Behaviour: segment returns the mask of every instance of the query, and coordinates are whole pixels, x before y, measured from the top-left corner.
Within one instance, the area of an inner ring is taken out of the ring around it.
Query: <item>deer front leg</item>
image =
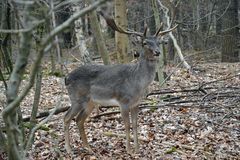
[[[70,143],[70,139],[69,130],[70,122],[64,122],[64,129],[65,143],[65,147],[67,151],[67,153],[71,154],[69,153],[73,152],[71,150]]]
[[[134,106],[136,107],[131,108],[131,115],[133,130],[134,140],[134,144],[136,154],[138,151],[139,153],[139,147],[138,138],[137,123],[138,110],[139,110],[138,106]]]
[[[131,154],[130,143],[130,127],[129,112],[129,108],[127,106],[123,106],[121,109],[121,113],[123,121],[125,126],[126,140],[126,149],[129,154]]]

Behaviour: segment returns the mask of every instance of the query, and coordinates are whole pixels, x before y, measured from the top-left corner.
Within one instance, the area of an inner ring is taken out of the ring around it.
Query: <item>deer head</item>
[[[163,26],[163,24],[161,23],[159,28],[154,35],[147,36],[148,27],[146,25],[143,33],[134,31],[129,29],[126,30],[119,26],[115,23],[114,19],[105,14],[101,11],[99,11],[99,14],[105,19],[107,24],[114,30],[120,33],[140,37],[142,46],[144,48],[145,52],[144,52],[147,57],[151,59],[156,59],[153,57],[158,56],[161,54],[161,50],[159,47],[161,43],[161,37],[170,32],[174,30],[177,26],[177,25],[167,30],[161,31]]]

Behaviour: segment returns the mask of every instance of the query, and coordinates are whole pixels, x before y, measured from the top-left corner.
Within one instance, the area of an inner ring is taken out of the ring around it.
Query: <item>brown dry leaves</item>
[[[76,124],[72,121],[71,128],[71,146],[74,151],[74,155],[68,155],[64,147],[63,122],[63,114],[55,115],[51,121],[45,126],[49,128],[49,131],[40,130],[36,133],[35,142],[32,148],[28,153],[29,159],[88,159],[92,160],[99,159],[239,159],[240,145],[240,111],[239,109],[240,105],[236,106],[228,107],[225,102],[212,99],[209,104],[205,104],[200,107],[192,102],[192,107],[186,107],[179,105],[172,107],[161,107],[157,109],[146,108],[141,110],[138,117],[139,126],[138,130],[140,139],[140,153],[131,155],[127,154],[125,148],[125,139],[122,135],[126,134],[119,114],[115,114],[98,118],[90,118],[85,124],[87,134],[89,143],[93,150],[93,154],[83,149]],[[164,87],[166,89],[181,89],[189,86],[200,85],[204,83],[233,75],[239,73],[240,64],[212,64],[197,65],[199,72],[192,74],[183,69],[178,69]],[[42,91],[40,105],[41,111],[54,107],[59,100],[61,92],[62,79],[51,76],[44,76],[42,83]],[[239,76],[209,85],[218,89],[222,87],[231,86],[240,87],[240,77]],[[30,114],[33,100],[33,92],[32,90],[21,105],[25,116]],[[163,103],[161,95],[150,96],[151,101],[157,105]],[[63,106],[69,106],[70,102],[65,89],[64,91]],[[154,83],[150,88],[153,90],[157,90],[159,86]],[[184,93],[174,93],[170,96],[180,96]],[[116,108],[108,109],[104,108],[101,112],[118,109]],[[186,100],[190,99],[188,94],[184,94]],[[106,134],[112,133],[111,137]],[[169,71],[174,70],[171,67]],[[92,115],[96,114],[95,110]],[[228,102],[232,98],[229,97]]]

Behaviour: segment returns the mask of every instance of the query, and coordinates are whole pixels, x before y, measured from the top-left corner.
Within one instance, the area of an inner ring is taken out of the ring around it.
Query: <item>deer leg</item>
[[[67,112],[64,117],[64,131],[65,143],[65,147],[68,153],[71,153],[70,141],[69,128],[71,121],[76,115],[78,112],[77,110],[79,106],[75,105],[72,105],[70,109]]]
[[[131,114],[132,124],[133,130],[134,140],[134,144],[136,154],[138,152],[139,152],[138,136],[137,126],[137,122],[138,110],[139,109],[137,105],[136,107],[131,108]]]
[[[127,106],[123,106],[122,108],[121,106],[121,113],[123,121],[125,126],[126,138],[126,148],[127,152],[131,154],[130,143],[130,125],[129,114],[129,110]]]
[[[65,147],[68,153],[71,153],[70,140],[69,130],[70,122],[64,121],[64,129],[65,143]]]
[[[90,114],[94,108],[94,107],[93,103],[89,101],[87,104],[86,106],[85,104],[84,110],[82,110],[79,114],[76,119],[76,123],[77,123],[81,138],[83,143],[83,147],[88,148],[86,149],[91,150],[91,148],[88,143],[87,140],[87,139],[84,127],[84,123],[87,118]]]

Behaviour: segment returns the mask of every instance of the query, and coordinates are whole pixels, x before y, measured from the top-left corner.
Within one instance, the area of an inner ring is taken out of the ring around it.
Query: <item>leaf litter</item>
[[[72,155],[68,155],[64,147],[63,113],[55,115],[45,126],[50,130],[38,130],[35,135],[35,142],[28,154],[28,159],[87,159],[91,160],[100,159],[199,159],[240,159],[240,100],[240,64],[214,63],[209,64],[197,64],[198,72],[190,73],[184,68],[177,69],[163,87],[159,87],[158,83],[154,82],[149,88],[147,97],[143,99],[140,105],[141,109],[138,118],[138,129],[140,145],[140,152],[132,155],[126,153],[125,144],[125,133],[124,126],[119,113],[111,114],[94,118],[98,110],[94,110],[90,117],[85,124],[85,128],[90,146],[92,147],[93,153],[82,148],[82,144],[76,124],[72,122],[70,128]],[[42,89],[39,107],[39,112],[45,111],[55,107],[60,98],[62,91],[63,78],[44,75],[42,82]],[[33,102],[34,90],[31,91],[21,104],[21,108],[24,116],[30,115]],[[62,103],[63,106],[70,106],[70,101],[64,87]],[[100,114],[106,112],[118,110],[118,107],[100,108],[100,109]],[[167,75],[170,71],[174,68],[167,68]],[[1,97],[1,102],[3,105],[4,101]],[[28,83],[25,79],[23,84]],[[70,67],[71,71],[75,67]],[[131,146],[133,150],[133,141]]]

